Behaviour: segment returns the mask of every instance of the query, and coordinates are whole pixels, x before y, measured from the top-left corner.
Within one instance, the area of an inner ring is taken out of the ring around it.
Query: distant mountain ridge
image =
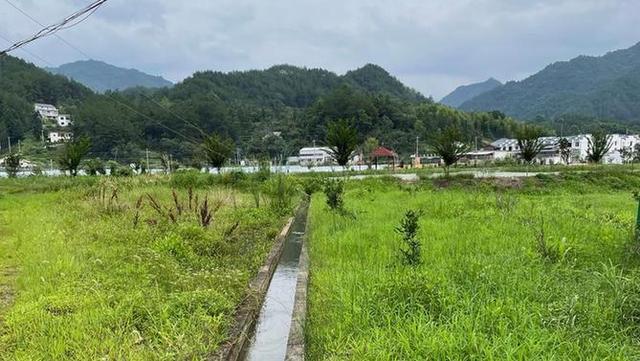
[[[406,86],[381,67],[372,64],[368,64],[360,68],[349,72],[342,76],[327,70],[299,67],[288,65],[276,65],[264,70],[235,71],[231,72],[208,71],[198,72],[175,86],[172,90],[172,94],[181,98],[196,96],[204,94],[215,94],[217,98],[229,102],[248,102],[260,105],[270,105],[279,104],[291,107],[300,108],[309,106],[322,96],[326,95],[342,85],[348,85],[360,91],[391,96],[406,101],[422,101],[426,99],[422,94]]]
[[[62,75],[74,80],[84,85],[97,92],[104,92],[108,90],[123,90],[136,87],[156,88],[171,87],[173,83],[159,76],[155,76],[147,74],[135,69],[127,69],[108,64],[102,61],[90,60],[79,61],[62,65],[56,68],[44,68],[48,71],[54,74]]]
[[[630,48],[611,52],[599,57],[580,56],[569,61],[557,62],[550,65],[541,71],[521,81],[508,83],[465,102],[460,108],[467,111],[484,111],[497,110],[521,119],[533,119],[537,117],[556,118],[566,114],[576,114],[617,120],[627,122],[640,122],[640,42]]]
[[[467,101],[472,99],[477,96],[492,90],[503,85],[501,82],[493,78],[491,78],[483,82],[460,86],[441,100],[440,103],[446,105],[456,108],[458,107]]]

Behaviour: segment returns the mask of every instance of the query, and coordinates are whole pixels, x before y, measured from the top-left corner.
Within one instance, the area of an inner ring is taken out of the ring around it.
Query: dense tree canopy
[[[466,113],[435,103],[399,82],[380,67],[369,65],[341,76],[324,70],[277,66],[266,70],[227,73],[199,72],[172,88],[152,90],[140,88],[97,94],[66,78],[52,75],[12,57],[5,57],[0,64],[0,70],[9,77],[0,77],[0,83],[8,85],[0,89],[0,136],[21,139],[38,136],[33,114],[33,102],[50,102],[72,115],[77,138],[84,136],[91,138],[91,156],[131,163],[140,161],[146,149],[173,155],[174,159],[193,164],[206,162],[201,146],[207,134],[226,134],[231,138],[242,158],[282,160],[297,153],[300,148],[316,143],[320,146],[327,138],[328,124],[340,119],[349,119],[353,124],[359,146],[372,137],[378,139],[380,145],[393,149],[402,155],[414,154],[416,136],[426,139],[449,126],[459,128],[462,138],[470,144],[505,136],[512,136],[517,122],[498,112],[486,113]]]

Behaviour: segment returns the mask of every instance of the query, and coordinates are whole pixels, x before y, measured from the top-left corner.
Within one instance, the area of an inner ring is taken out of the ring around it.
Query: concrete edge
[[[242,355],[243,350],[247,341],[251,336],[252,329],[256,321],[272,278],[284,248],[285,239],[289,234],[296,216],[289,218],[287,222],[277,237],[275,243],[267,257],[265,262],[256,275],[249,284],[247,295],[238,307],[235,314],[233,325],[228,334],[227,341],[223,342],[208,360],[238,361]],[[297,215],[303,206],[304,202],[296,208],[295,215]]]
[[[287,344],[286,361],[304,361],[306,352],[305,333],[305,328],[307,312],[308,281],[309,279],[309,257],[307,241],[308,237],[309,221],[309,213],[307,213],[307,220],[305,228],[305,233],[302,239],[303,242],[300,256],[295,298],[290,331]]]

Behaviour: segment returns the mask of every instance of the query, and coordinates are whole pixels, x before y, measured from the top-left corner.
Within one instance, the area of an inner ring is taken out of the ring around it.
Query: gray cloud
[[[380,64],[407,84],[426,94],[439,98],[461,84],[484,80],[491,76],[504,80],[519,79],[535,72],[553,61],[566,60],[581,54],[600,55],[608,51],[632,45],[640,40],[640,29],[637,25],[637,17],[640,13],[640,2],[633,0],[379,0],[195,0],[187,1],[165,0],[111,0],[87,22],[60,34],[92,57],[120,66],[133,67],[178,81],[198,70],[212,69],[225,71],[267,67],[282,63],[325,68],[341,73],[369,62]],[[48,23],[63,17],[91,0],[11,0],[41,21]],[[25,37],[39,28],[0,0],[0,35],[15,40]],[[48,38],[27,48],[54,66],[84,57],[54,38]],[[26,53],[14,53],[40,65],[48,65]]]

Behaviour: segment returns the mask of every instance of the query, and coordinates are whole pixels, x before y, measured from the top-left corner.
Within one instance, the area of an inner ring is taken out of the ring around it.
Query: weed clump
[[[327,180],[324,185],[324,192],[326,196],[326,201],[329,208],[334,211],[344,211],[344,184],[342,181],[333,179],[334,180]]]
[[[572,248],[568,246],[565,238],[563,238],[558,242],[548,242],[545,232],[544,218],[541,218],[540,227],[536,235],[536,250],[542,259],[549,262],[554,263],[565,260],[568,254]]]
[[[296,190],[290,179],[284,175],[279,175],[272,178],[265,183],[265,191],[270,197],[270,204],[274,213],[280,215],[284,215],[291,211],[292,208],[293,198],[296,193]]]
[[[310,196],[322,190],[322,188],[323,184],[321,179],[316,177],[310,177],[303,180],[301,186],[302,190],[305,194]]]
[[[419,265],[422,263],[421,254],[421,243],[417,236],[419,229],[419,218],[422,216],[420,211],[409,210],[405,214],[398,227],[396,227],[396,231],[402,238],[403,246],[399,249],[403,257],[403,262],[407,265],[414,267]]]

